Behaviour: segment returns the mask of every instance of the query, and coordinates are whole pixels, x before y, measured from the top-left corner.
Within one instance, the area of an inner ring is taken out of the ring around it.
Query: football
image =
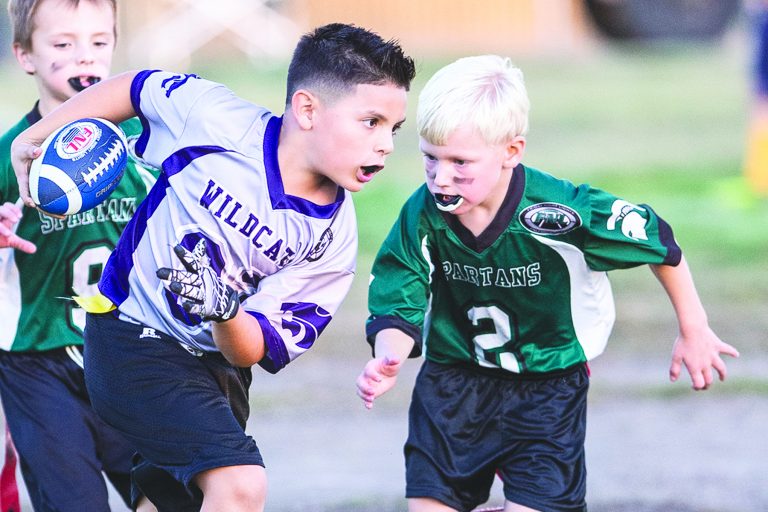
[[[91,209],[105,200],[117,186],[123,174],[127,161],[126,139],[123,131],[108,120],[97,118],[86,118],[71,122],[50,134],[41,146],[42,154],[31,163],[29,178],[30,195],[39,209],[46,213],[63,216],[76,214]]]

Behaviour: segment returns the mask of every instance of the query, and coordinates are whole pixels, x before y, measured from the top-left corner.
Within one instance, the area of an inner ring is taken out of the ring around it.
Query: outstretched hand
[[[357,394],[363,401],[366,408],[371,410],[375,399],[388,391],[395,385],[402,363],[398,358],[392,357],[372,358],[365,366],[363,370],[356,380]]]
[[[673,347],[672,360],[669,372],[671,382],[675,382],[679,377],[682,367],[685,366],[691,378],[693,389],[698,390],[707,390],[714,381],[713,368],[717,373],[720,381],[726,380],[727,374],[726,365],[721,356],[723,354],[739,358],[739,352],[732,346],[723,341],[706,325],[702,330],[694,335],[686,335],[680,334],[676,340]]]
[[[7,202],[0,206],[0,248],[13,248],[29,254],[36,252],[36,245],[29,241],[18,236],[13,229],[14,225],[19,222],[22,217],[22,210],[13,203]]]
[[[157,277],[161,279],[165,288],[183,299],[181,305],[188,312],[199,316],[206,320],[213,320],[219,322],[229,320],[235,316],[239,307],[238,293],[228,285],[223,282],[212,267],[206,252],[206,239],[201,239],[191,252],[179,244],[174,247],[174,252],[186,270],[180,270],[168,268],[161,268],[156,271]]]

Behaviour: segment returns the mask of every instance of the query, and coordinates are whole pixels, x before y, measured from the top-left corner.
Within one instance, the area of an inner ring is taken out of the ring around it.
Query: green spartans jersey
[[[519,165],[514,171],[508,193],[493,223],[477,238],[452,215],[438,211],[426,186],[419,188],[407,202],[375,259],[369,293],[370,317],[366,326],[369,342],[383,328],[397,328],[414,338],[428,360],[446,364],[468,364],[518,373],[556,371],[591,359],[603,352],[615,318],[613,299],[606,271],[646,264],[677,265],[682,257],[669,226],[646,205],[635,205],[587,185],[577,186],[537,170]]]
[[[89,211],[70,216],[62,220],[53,218],[31,208],[23,207],[23,217],[15,228],[18,236],[37,244],[36,254],[28,254],[9,248],[0,249],[0,348],[7,351],[42,351],[70,345],[82,344],[82,332],[85,322],[85,313],[69,298],[74,295],[94,295],[103,268],[123,229],[132,216],[138,204],[146,195],[156,176],[130,160],[119,185],[106,201]],[[16,135],[41,118],[36,106],[30,113],[0,139],[0,203],[13,202],[21,206],[16,179],[10,160],[10,145]],[[120,125],[129,138],[140,133],[141,126],[136,118]]]

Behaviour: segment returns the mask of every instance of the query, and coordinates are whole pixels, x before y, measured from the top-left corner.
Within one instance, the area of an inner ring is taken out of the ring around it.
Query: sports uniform
[[[20,455],[22,472],[35,510],[108,510],[107,489],[101,473],[105,471],[122,496],[127,500],[130,486],[128,476],[134,451],[118,433],[97,417],[91,406],[85,386],[82,365],[82,350],[85,312],[68,299],[73,294],[94,294],[101,272],[123,229],[155,180],[155,175],[130,160],[127,169],[118,187],[106,201],[92,210],[62,219],[55,219],[27,207],[15,230],[19,236],[36,244],[39,250],[32,255],[8,248],[0,250],[0,309],[4,318],[0,336],[0,391],[7,422]],[[16,179],[10,160],[10,145],[16,135],[41,118],[36,107],[0,139],[0,203],[15,202],[21,206]],[[138,121],[132,120],[120,126],[129,136],[141,130]]]
[[[485,501],[496,469],[504,476],[506,499],[541,510],[583,510],[585,489],[583,449],[587,380],[585,363],[603,352],[615,318],[613,300],[606,271],[646,264],[677,265],[682,257],[669,226],[646,205],[635,205],[587,185],[577,186],[529,167],[517,165],[503,203],[492,224],[477,238],[453,216],[439,211],[425,184],[410,197],[376,258],[369,293],[368,339],[372,344],[378,331],[394,327],[412,336],[426,360],[417,381],[411,406],[409,436],[406,446],[408,497],[432,497],[460,510],[470,509]]]
[[[127,228],[106,267],[99,288],[118,309],[110,314],[88,315],[86,373],[96,410],[135,442],[146,463],[139,469],[160,468],[188,487],[199,501],[199,491],[189,484],[196,473],[216,467],[241,464],[263,464],[256,443],[243,432],[248,414],[247,393],[251,369],[235,369],[226,363],[213,342],[210,323],[184,309],[156,275],[158,269],[181,268],[175,245],[202,255],[203,263],[240,295],[240,308],[260,322],[268,355],[259,364],[274,373],[311,347],[333,316],[353,280],[357,245],[354,209],[349,192],[340,188],[333,204],[321,205],[285,193],[276,156],[282,118],[239,98],[222,85],[191,76],[145,70],[135,77],[131,91],[132,102],[145,128],[135,148],[144,159],[162,169],[161,177]],[[189,505],[180,494],[177,498],[142,487],[151,501],[178,510]],[[180,379],[196,382],[196,386],[179,388]],[[151,485],[150,477],[139,481],[139,486]],[[222,392],[230,402],[222,406]]]

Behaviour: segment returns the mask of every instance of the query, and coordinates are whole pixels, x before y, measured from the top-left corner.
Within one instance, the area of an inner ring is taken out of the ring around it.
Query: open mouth
[[[376,173],[383,169],[383,166],[377,165],[370,165],[368,166],[362,166],[361,169],[363,170],[363,174],[366,176],[372,176]]]
[[[385,167],[382,165],[369,165],[365,166],[360,166],[357,176],[358,181],[365,183],[369,182],[374,178],[375,174]]]
[[[438,209],[442,211],[449,212],[453,211],[459,207],[463,202],[463,197],[459,195],[434,194],[435,202]]]
[[[69,84],[75,91],[79,92],[101,81],[101,77],[95,76],[78,76],[67,79]]]

